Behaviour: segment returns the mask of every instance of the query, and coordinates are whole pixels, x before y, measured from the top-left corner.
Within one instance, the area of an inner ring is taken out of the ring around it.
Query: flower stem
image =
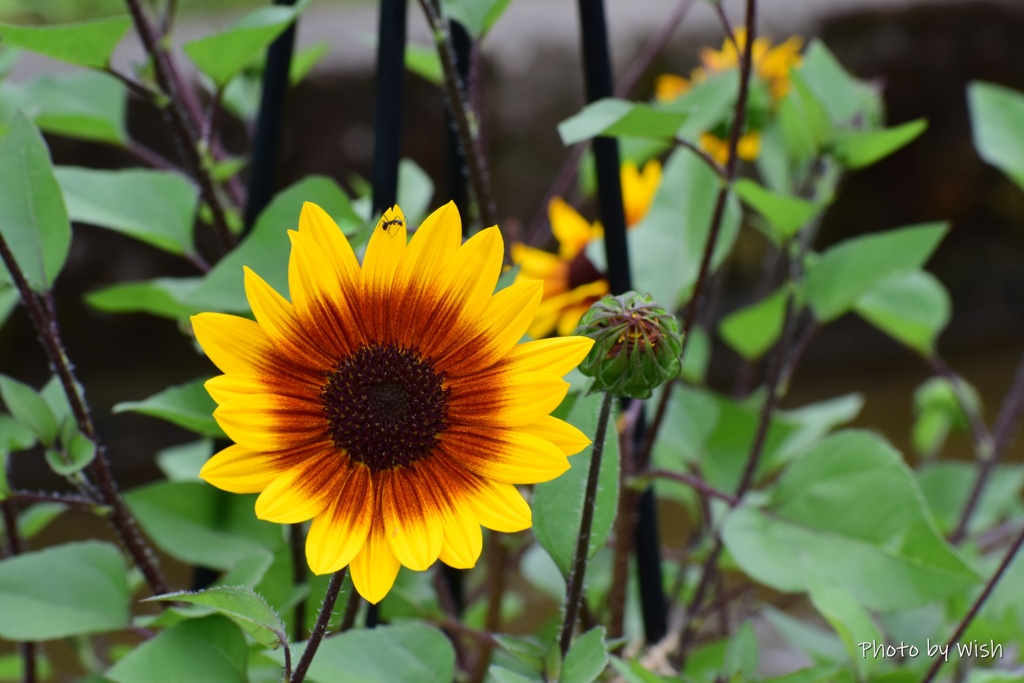
[[[1022,528],[998,567],[966,614],[961,620],[957,628],[946,644],[946,652],[959,640],[989,597],[1018,552],[1024,544],[1024,528]],[[921,683],[930,683],[937,674],[945,662],[945,658],[936,657]]]
[[[606,392],[603,397],[589,467],[579,533],[573,561],[567,583],[567,598],[565,610],[565,619],[562,626],[560,640],[560,648],[563,656],[567,653],[571,642],[582,599],[584,580],[602,457],[613,398],[611,394]]]
[[[448,23],[440,3],[435,0],[419,0],[437,45],[444,75],[444,88],[448,108],[454,120],[462,151],[469,173],[469,178],[482,226],[486,227],[497,224],[497,214],[482,146],[478,118],[469,101],[467,88],[459,76]]]
[[[655,469],[646,473],[646,476],[666,479],[684,484],[692,488],[699,493],[706,497],[718,498],[733,507],[739,505],[740,501],[738,497],[710,486],[700,478],[691,474],[681,473],[660,469]]]
[[[302,683],[314,656],[327,630],[338,595],[346,574],[346,567],[332,575],[314,627],[309,639],[291,678],[290,683]]]
[[[56,318],[52,316],[50,307],[30,287],[6,240],[0,234],[0,258],[7,267],[50,364],[59,379],[80,432],[96,446],[96,456],[90,468],[97,481],[102,501],[113,509],[110,520],[121,541],[143,574],[151,589],[157,595],[170,592],[154,555],[141,536],[134,518],[121,498],[102,444],[97,435],[84,399],[80,393],[68,359],[64,351]]]

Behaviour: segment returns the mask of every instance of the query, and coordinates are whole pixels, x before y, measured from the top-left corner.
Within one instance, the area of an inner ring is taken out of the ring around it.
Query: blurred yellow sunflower
[[[585,357],[593,341],[578,336],[518,344],[540,303],[542,284],[520,281],[494,294],[501,267],[503,244],[497,227],[483,230],[462,245],[460,217],[451,203],[429,216],[407,244],[405,219],[398,206],[385,213],[371,237],[361,266],[341,230],[320,207],[307,203],[300,214],[298,231],[289,231],[292,247],[288,270],[290,303],[250,269],[245,269],[245,289],[256,320],[205,312],[192,318],[196,339],[223,374],[205,383],[218,405],[214,417],[234,443],[207,461],[200,476],[221,490],[259,494],[255,507],[258,518],[284,524],[311,520],[305,553],[312,572],[325,575],[349,565],[356,590],[373,604],[388,594],[401,565],[423,571],[438,559],[454,567],[473,567],[482,549],[482,526],[498,531],[515,532],[531,525],[531,510],[514,485],[548,481],[568,469],[567,456],[581,451],[590,441],[578,429],[549,415],[565,396],[568,386],[561,378]]]
[[[794,35],[779,45],[774,45],[769,38],[762,36],[755,39],[752,47],[754,75],[767,86],[773,101],[778,102],[788,93],[790,86],[790,71],[801,63],[800,51],[804,45],[802,39]],[[655,98],[661,102],[669,102],[687,92],[693,84],[703,82],[711,75],[739,67],[739,54],[735,45],[744,45],[746,41],[746,27],[739,27],[734,31],[735,43],[727,38],[720,49],[705,48],[699,53],[703,67],[696,67],[691,73],[690,79],[674,74],[662,74],[657,77],[655,83]],[[727,141],[711,133],[701,135],[700,144],[719,164],[725,164],[727,156]],[[760,148],[760,137],[758,131],[749,131],[741,136],[736,154],[742,159],[750,161],[756,158]]]
[[[556,197],[549,203],[548,212],[550,225],[559,248],[558,254],[516,243],[512,248],[512,260],[521,267],[516,281],[543,280],[543,297],[528,332],[533,338],[542,338],[554,333],[560,336],[570,335],[590,305],[609,293],[607,278],[588,259],[584,250],[589,242],[604,237],[600,222],[590,223],[561,198]],[[648,160],[641,170],[634,162],[625,162],[620,173],[626,222],[628,227],[635,227],[646,215],[661,180],[662,168],[658,160]]]

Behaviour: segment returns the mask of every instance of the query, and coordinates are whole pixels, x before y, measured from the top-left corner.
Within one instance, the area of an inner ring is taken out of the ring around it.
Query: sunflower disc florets
[[[644,399],[649,398],[655,388],[677,376],[680,370],[680,358],[682,339],[676,318],[655,303],[650,296],[631,291],[617,296],[606,296],[593,305],[582,318],[575,334],[589,337],[595,340],[593,348],[580,366],[581,372],[595,379],[591,391],[605,391],[616,395]]]

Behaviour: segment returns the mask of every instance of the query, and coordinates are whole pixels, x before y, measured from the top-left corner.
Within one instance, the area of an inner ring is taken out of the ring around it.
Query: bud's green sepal
[[[596,340],[592,350],[579,367],[584,374],[595,379],[591,391],[606,391],[614,395],[645,399],[650,397],[655,388],[677,376],[681,367],[680,358],[682,339],[676,318],[655,303],[650,296],[631,291],[619,296],[606,296],[592,306],[583,316],[575,333]]]

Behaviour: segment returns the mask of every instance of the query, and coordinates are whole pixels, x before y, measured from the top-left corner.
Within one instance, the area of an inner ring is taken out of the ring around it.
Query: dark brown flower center
[[[364,464],[375,472],[408,465],[431,454],[437,442],[437,435],[447,427],[447,406],[450,390],[443,386],[443,373],[437,372],[429,361],[422,358],[415,349],[407,349],[394,344],[364,346],[340,362],[333,372],[328,374],[321,395],[331,437],[337,447],[346,451],[353,460]]]
[[[569,263],[568,280],[568,288],[571,290],[584,285],[603,279],[604,275],[598,270],[586,255],[585,250],[581,250]]]

